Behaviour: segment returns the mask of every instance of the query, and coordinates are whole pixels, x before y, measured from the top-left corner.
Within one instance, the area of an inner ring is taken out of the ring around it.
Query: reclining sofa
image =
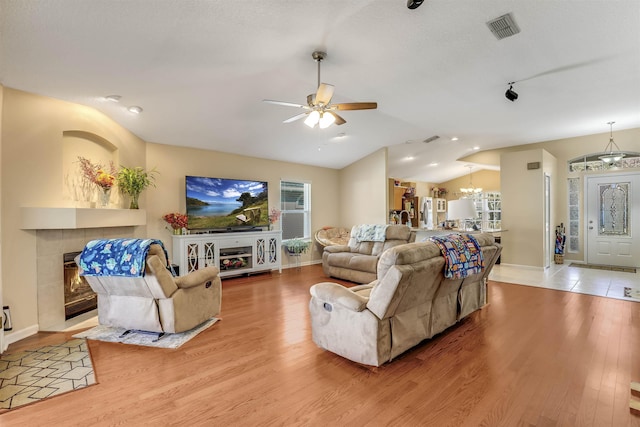
[[[349,287],[330,282],[321,282],[310,287],[311,299],[309,304],[313,341],[320,347],[361,364],[379,366],[391,360],[421,342],[443,331],[486,304],[486,280],[502,249],[491,234],[473,234],[485,265],[482,270],[462,278],[445,278],[445,259],[438,245],[431,241],[420,242],[398,245],[383,252],[378,263],[376,279],[368,284]]]
[[[363,284],[375,280],[378,262],[381,254],[386,250],[395,246],[412,242],[415,238],[415,234],[407,225],[354,225],[351,230],[348,245],[333,245],[324,247],[322,261],[324,274],[329,277],[333,277]]]
[[[132,330],[154,332],[159,334],[184,332],[197,326],[218,314],[221,307],[221,281],[218,268],[210,266],[179,277],[174,277],[168,269],[166,252],[161,241],[148,239],[106,239],[90,241],[75,259],[80,271],[98,297],[98,319],[100,324]]]

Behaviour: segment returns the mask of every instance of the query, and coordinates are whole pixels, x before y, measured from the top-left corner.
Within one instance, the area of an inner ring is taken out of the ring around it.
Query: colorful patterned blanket
[[[357,242],[368,241],[380,242],[384,242],[386,238],[386,230],[389,225],[383,224],[375,224],[369,225],[367,224],[357,225],[353,237]]]
[[[145,262],[149,249],[152,244],[159,244],[162,248],[168,260],[167,253],[162,241],[154,239],[101,239],[88,242],[80,256],[80,263],[81,275],[90,276],[108,276],[141,277],[145,275]]]
[[[451,278],[455,279],[464,278],[470,275],[483,271],[485,265],[482,252],[476,239],[471,234],[451,234],[444,236],[433,236],[429,239],[437,244],[441,252],[445,259],[445,265],[444,274],[445,278]]]

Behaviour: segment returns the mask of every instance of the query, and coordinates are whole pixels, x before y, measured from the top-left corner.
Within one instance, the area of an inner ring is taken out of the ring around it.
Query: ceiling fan
[[[320,76],[320,64],[326,57],[327,53],[319,51],[314,51],[312,55],[313,59],[317,62],[318,76],[317,80],[318,86],[316,93],[307,95],[307,105],[265,99],[263,102],[279,105],[297,107],[306,111],[287,119],[282,123],[290,123],[306,116],[304,123],[308,126],[312,128],[317,125],[321,128],[326,128],[334,124],[341,125],[347,122],[336,111],[377,109],[377,102],[360,102],[331,104],[331,100],[334,92],[334,86],[330,84],[321,83]]]

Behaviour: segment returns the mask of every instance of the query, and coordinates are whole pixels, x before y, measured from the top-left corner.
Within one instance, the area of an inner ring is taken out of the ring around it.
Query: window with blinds
[[[288,181],[281,181],[280,186],[281,210],[282,240],[297,238],[310,238],[311,234],[310,208],[311,190],[311,183]]]

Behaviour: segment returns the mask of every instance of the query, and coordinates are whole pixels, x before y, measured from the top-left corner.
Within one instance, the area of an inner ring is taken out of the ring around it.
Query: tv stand
[[[173,235],[173,262],[178,264],[181,275],[185,275],[193,271],[212,265],[219,268],[221,277],[273,270],[282,271],[281,262],[281,231],[252,231],[186,235]]]

